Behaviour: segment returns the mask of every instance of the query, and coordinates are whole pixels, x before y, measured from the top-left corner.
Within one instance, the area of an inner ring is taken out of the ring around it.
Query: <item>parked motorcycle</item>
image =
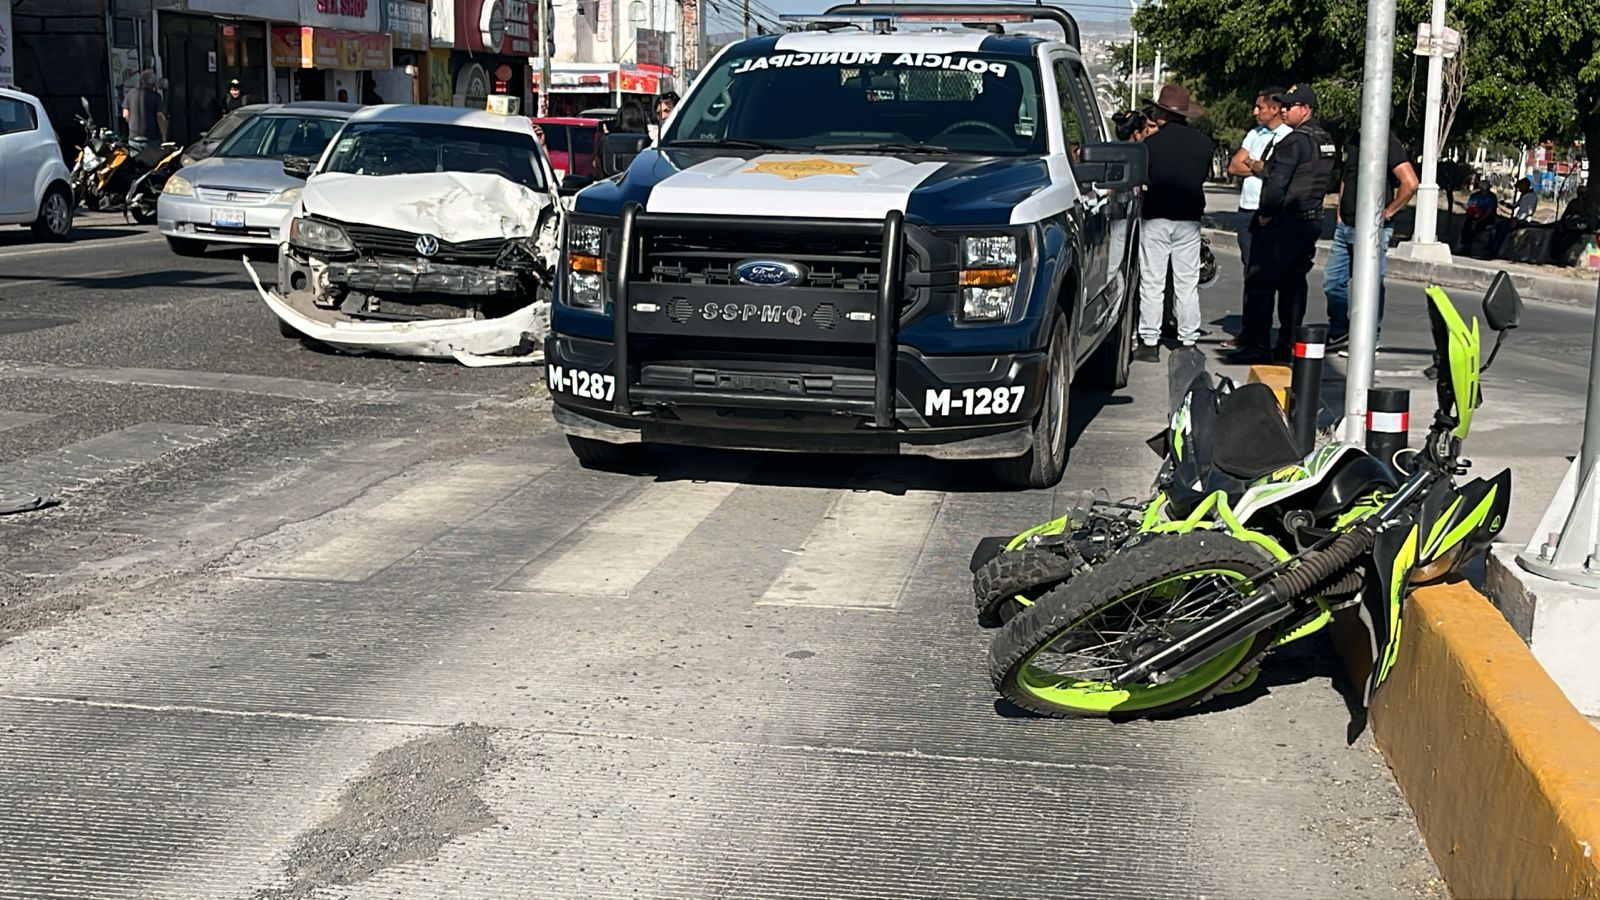
[[[128,189],[123,206],[125,214],[140,224],[151,224],[157,220],[157,202],[169,178],[182,167],[183,145],[169,142],[161,144],[158,152],[160,156],[152,167],[137,178]]]
[[[140,177],[171,157],[175,159],[181,148],[174,144],[163,144],[136,150],[112,129],[96,126],[87,98],[80,98],[84,114],[75,117],[86,135],[86,140],[75,161],[71,173],[71,183],[76,204],[90,210],[102,211],[124,209],[132,188]],[[153,211],[154,198],[149,201]],[[146,222],[154,220],[153,212],[151,216]]]
[[[1411,586],[1440,580],[1463,570],[1499,533],[1510,505],[1510,471],[1457,485],[1469,467],[1460,452],[1481,397],[1480,378],[1521,316],[1522,303],[1507,274],[1499,273],[1484,300],[1484,318],[1498,336],[1488,361],[1480,365],[1479,326],[1464,322],[1443,289],[1428,287],[1429,313],[1439,367],[1434,421],[1422,449],[1398,453],[1392,463],[1405,480],[1397,485],[1360,476],[1357,460],[1372,460],[1361,447],[1336,443],[1240,491],[1237,512],[1231,497],[1241,474],[1272,463],[1293,445],[1280,414],[1272,418],[1242,389],[1222,394],[1243,397],[1237,407],[1208,403],[1203,383],[1192,391],[1168,436],[1196,439],[1191,450],[1211,453],[1209,465],[1195,457],[1196,482],[1169,479],[1135,538],[1047,592],[1004,626],[991,647],[988,667],[995,688],[1017,705],[1047,716],[1132,718],[1181,709],[1250,683],[1271,648],[1316,632],[1337,608],[1353,607],[1367,632],[1372,665],[1362,695],[1368,705],[1397,659],[1404,597]],[[1168,460],[1188,455],[1173,447]]]

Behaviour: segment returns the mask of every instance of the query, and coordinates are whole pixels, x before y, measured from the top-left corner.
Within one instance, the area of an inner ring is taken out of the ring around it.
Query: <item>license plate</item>
[[[243,228],[245,224],[245,214],[244,210],[217,208],[211,208],[211,223],[214,227],[235,228]]]

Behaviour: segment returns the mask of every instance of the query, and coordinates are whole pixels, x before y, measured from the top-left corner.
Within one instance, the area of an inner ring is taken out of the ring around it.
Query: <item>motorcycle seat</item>
[[[1251,382],[1217,397],[1217,417],[1212,436],[1212,464],[1225,473],[1241,480],[1250,481],[1301,461],[1303,452],[1294,439],[1275,393],[1265,384]]]

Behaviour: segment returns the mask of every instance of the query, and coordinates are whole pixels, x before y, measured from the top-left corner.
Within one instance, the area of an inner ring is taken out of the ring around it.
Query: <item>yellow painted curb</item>
[[[1431,853],[1455,898],[1600,898],[1600,732],[1578,713],[1489,600],[1464,583],[1420,588],[1409,598],[1399,659],[1377,697],[1369,718],[1377,741],[1416,816]]]
[[[1278,365],[1251,365],[1246,383],[1260,383],[1268,385],[1274,392],[1281,406],[1287,408],[1288,402],[1287,397],[1291,379],[1291,371],[1289,367]]]

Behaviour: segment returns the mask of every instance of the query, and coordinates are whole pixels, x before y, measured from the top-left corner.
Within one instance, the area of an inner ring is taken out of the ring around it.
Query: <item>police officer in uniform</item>
[[[1320,235],[1324,200],[1331,182],[1337,150],[1333,137],[1315,120],[1316,97],[1310,85],[1297,84],[1271,98],[1283,104],[1283,118],[1294,130],[1278,141],[1261,167],[1263,186],[1255,224],[1256,232],[1246,275],[1243,332],[1239,339],[1239,350],[1228,358],[1229,363],[1248,364],[1287,360],[1294,333],[1303,320],[1307,297],[1307,275],[1312,267],[1316,240]],[[1270,337],[1275,298],[1280,332],[1275,348]]]

